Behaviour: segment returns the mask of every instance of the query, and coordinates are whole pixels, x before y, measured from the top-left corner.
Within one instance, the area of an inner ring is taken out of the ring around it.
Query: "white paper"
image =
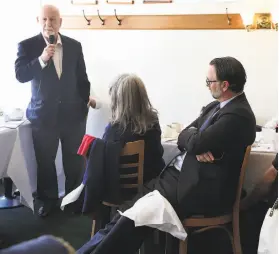
[[[100,102],[102,103],[102,105],[100,109],[94,109],[90,108],[89,111],[87,120],[86,133],[87,134],[98,138],[102,138],[103,135],[105,130],[105,127],[108,125],[110,116],[111,115],[109,105],[104,102]]]
[[[156,190],[150,193],[149,193],[140,199],[135,203],[133,207],[127,210],[123,214],[121,211],[117,211],[122,215],[134,221],[136,227],[141,226],[147,226],[158,229],[162,231],[167,232],[171,234],[175,237],[181,240],[186,240],[187,234],[181,222],[173,208],[169,202]]]
[[[64,210],[64,207],[69,204],[75,202],[79,197],[81,193],[84,188],[84,184],[81,184],[81,185],[65,196],[62,200],[61,206],[61,210]]]

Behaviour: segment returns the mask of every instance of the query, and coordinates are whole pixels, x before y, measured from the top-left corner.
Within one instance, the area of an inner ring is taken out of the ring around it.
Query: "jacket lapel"
[[[35,49],[34,52],[36,56],[40,56],[41,55],[43,51],[46,46],[46,43],[41,33],[37,35],[37,42],[34,48]]]
[[[62,80],[63,74],[67,72],[67,65],[68,67],[67,63],[69,62],[70,51],[69,53],[70,49],[67,38],[64,36],[60,34],[59,34],[61,38],[62,44],[62,53],[63,51],[62,56],[63,54],[62,59],[62,67],[60,80],[61,78]]]
[[[238,104],[241,101],[246,100],[246,96],[244,92],[240,95],[239,95],[224,106],[225,107],[220,108],[220,109],[212,119],[213,120],[217,119],[217,117],[225,111],[236,103]]]
[[[213,108],[215,108],[218,103],[217,101],[213,103],[211,103],[203,109],[201,114],[200,117],[198,124],[200,125],[198,125],[199,129],[203,124],[205,120],[206,121],[208,117],[210,112],[211,112]]]

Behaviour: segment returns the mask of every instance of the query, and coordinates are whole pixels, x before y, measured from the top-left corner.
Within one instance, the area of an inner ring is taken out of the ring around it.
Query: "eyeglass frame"
[[[217,82],[222,82],[219,80],[209,80],[207,77],[206,80],[206,84],[208,88],[212,83]]]

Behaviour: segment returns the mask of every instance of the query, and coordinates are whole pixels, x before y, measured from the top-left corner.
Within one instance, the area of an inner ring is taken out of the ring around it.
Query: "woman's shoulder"
[[[159,120],[156,120],[148,130],[148,131],[153,132],[160,132],[161,134],[161,129],[160,125]]]

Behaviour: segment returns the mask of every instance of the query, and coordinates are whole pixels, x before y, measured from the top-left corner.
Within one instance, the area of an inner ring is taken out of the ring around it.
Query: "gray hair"
[[[151,104],[146,91],[145,86],[142,80],[137,76],[133,74],[122,74],[115,79],[110,88],[109,93],[111,97],[111,110],[112,114],[111,123],[114,124],[119,124],[120,128],[124,132],[128,126],[131,126],[131,132],[138,134],[144,134],[148,129],[152,128],[154,124],[158,122],[158,113]]]

